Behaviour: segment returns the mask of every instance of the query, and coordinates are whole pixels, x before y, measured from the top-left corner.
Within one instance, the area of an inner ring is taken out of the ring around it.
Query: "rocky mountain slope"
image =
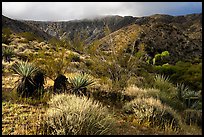
[[[67,38],[72,40],[75,36],[80,36],[84,39],[86,43],[90,44],[95,40],[99,40],[104,50],[104,47],[111,47],[110,43],[106,42],[110,40],[110,36],[107,36],[106,29],[108,25],[111,37],[113,41],[112,45],[121,45],[126,45],[121,48],[125,48],[129,45],[135,44],[135,48],[139,49],[138,48],[139,45],[144,44],[145,46],[145,50],[150,57],[154,57],[154,55],[163,51],[167,50],[172,57],[169,63],[174,63],[180,60],[193,60],[196,58],[201,58],[202,52],[202,13],[198,14],[191,14],[183,16],[175,16],[156,14],[151,16],[141,17],[124,16],[126,17],[116,16],[110,16],[93,19],[76,20],[72,21],[54,22],[28,21],[19,21],[10,19],[6,17],[2,16],[2,27],[7,27],[11,28],[14,32],[18,32],[27,31],[32,32],[39,36],[43,37],[47,40],[53,36],[60,39],[63,38]],[[130,35],[133,33],[135,35]]]
[[[85,40],[90,43],[91,42],[94,40],[99,39],[105,36],[104,32],[105,26],[106,24],[110,28],[111,32],[115,31],[125,26],[127,26],[134,23],[135,22],[135,18],[130,16],[125,17],[117,16],[109,16],[102,18],[98,18],[90,20],[89,19],[79,20],[70,21],[58,22],[50,22],[30,21],[25,21],[25,23],[34,27],[40,28],[40,29],[49,34],[58,38],[68,38],[72,39],[77,35],[81,36],[83,39],[87,39]]]
[[[48,40],[52,38],[52,36],[47,33],[46,33],[43,31],[33,26],[31,26],[25,23],[24,21],[16,20],[11,19],[2,15],[2,28],[9,28],[15,33],[27,32],[31,32],[38,36],[44,38],[42,39]]]

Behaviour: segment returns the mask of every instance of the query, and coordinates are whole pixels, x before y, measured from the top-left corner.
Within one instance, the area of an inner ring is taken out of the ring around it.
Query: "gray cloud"
[[[99,16],[108,15],[134,16],[145,16],[159,13],[162,14],[179,15],[200,12],[202,12],[202,2],[2,2],[2,14],[9,17],[16,19],[37,20],[47,20],[51,21],[62,20],[71,20],[76,19],[91,18]]]

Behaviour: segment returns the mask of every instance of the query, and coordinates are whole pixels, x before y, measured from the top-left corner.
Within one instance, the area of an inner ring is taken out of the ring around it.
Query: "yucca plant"
[[[162,102],[167,104],[173,108],[180,111],[184,109],[185,109],[185,105],[184,104],[178,97],[178,93],[177,89],[173,83],[171,83],[169,77],[164,75],[156,75],[154,79],[154,87],[155,89],[159,89],[160,90],[159,94],[159,98]]]
[[[17,74],[20,75],[21,78],[17,88],[17,93],[23,97],[27,97],[32,96],[32,95],[34,92],[36,88],[36,86],[32,78],[32,77],[35,73],[39,71],[39,69],[26,61],[27,62],[23,62],[15,63],[12,67],[13,71]]]
[[[93,81],[95,80],[88,75],[88,74],[81,73],[73,77],[68,78],[69,83],[71,83],[73,87],[72,86],[72,91],[75,93],[79,94],[81,93],[86,94],[86,92],[87,86],[92,85],[93,85],[95,81]]]
[[[200,102],[201,95],[201,91],[199,92],[198,90],[198,92],[191,90],[186,86],[182,83],[181,84],[177,84],[177,86],[178,98],[185,103],[188,108],[190,107],[193,108],[197,108],[195,107],[200,105],[198,105],[201,101]]]
[[[171,83],[169,77],[164,75],[157,74],[154,78],[154,88],[161,90],[163,92],[169,92],[171,95],[173,90],[174,91],[175,91],[174,85]],[[174,94],[176,93],[172,93]]]
[[[183,101],[184,97],[184,94],[188,93],[189,89],[189,88],[182,83],[177,83],[176,87],[177,89],[178,95],[177,95],[179,99],[179,100]]]

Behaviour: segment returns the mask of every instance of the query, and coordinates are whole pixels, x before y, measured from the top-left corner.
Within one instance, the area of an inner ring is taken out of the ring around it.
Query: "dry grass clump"
[[[134,85],[127,87],[124,92],[125,95],[136,97],[157,97],[160,91],[157,89],[151,88],[147,89],[143,89],[138,87]]]
[[[59,94],[57,95],[56,95],[48,102],[50,106],[46,113],[45,122],[43,128],[44,129],[43,134],[54,135],[96,135],[109,134],[113,133],[114,129],[114,125],[115,121],[109,113],[108,110],[99,103],[85,97],[78,97],[74,95],[63,94]]]
[[[135,115],[135,117],[141,125],[143,123],[149,122],[150,126],[158,126],[162,129],[169,129],[170,126],[173,130],[176,129],[180,129],[182,123],[178,114],[170,107],[162,104],[160,100],[149,97],[151,98],[137,98],[125,104],[123,108],[126,113]]]

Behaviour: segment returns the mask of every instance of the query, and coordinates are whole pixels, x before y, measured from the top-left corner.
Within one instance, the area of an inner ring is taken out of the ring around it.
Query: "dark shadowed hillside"
[[[10,28],[13,32],[17,33],[24,32],[31,32],[38,36],[43,38],[43,39],[47,40],[51,38],[53,37],[51,36],[47,33],[44,32],[33,26],[27,25],[29,24],[24,23],[24,21],[20,21],[11,19],[2,15],[2,28]]]

